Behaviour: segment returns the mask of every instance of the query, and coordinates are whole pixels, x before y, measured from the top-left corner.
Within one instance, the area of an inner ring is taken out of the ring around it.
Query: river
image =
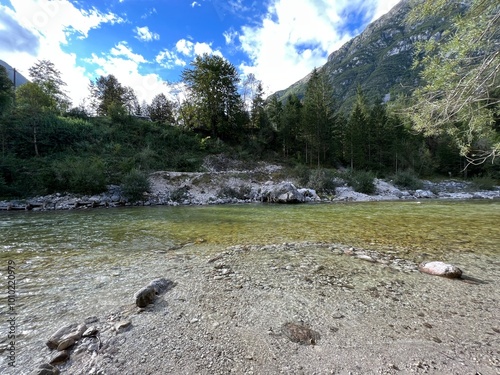
[[[500,253],[500,201],[425,201],[421,202],[388,202],[291,205],[267,205],[263,204],[175,207],[142,207],[46,212],[0,212],[0,272],[2,283],[0,306],[0,373],[9,373],[8,358],[9,333],[14,334],[16,374],[21,374],[32,366],[33,356],[45,353],[44,343],[48,336],[65,322],[81,321],[88,316],[105,314],[117,306],[132,302],[133,293],[153,278],[164,275],[169,266],[158,261],[158,255],[175,251],[180,256],[206,256],[236,244],[262,244],[305,241],[346,244],[383,252],[392,252],[403,258],[416,261],[430,258],[453,261],[464,254],[480,263],[478,267],[495,267]],[[15,299],[8,286],[15,276]],[[16,318],[15,330],[8,323],[12,315]],[[7,270],[11,263],[11,277]]]

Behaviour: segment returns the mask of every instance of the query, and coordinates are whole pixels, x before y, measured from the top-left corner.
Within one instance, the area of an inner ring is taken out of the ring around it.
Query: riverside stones
[[[301,203],[305,201],[304,195],[290,182],[284,182],[274,185],[269,185],[266,187],[261,195],[261,199],[263,202],[276,203]]]
[[[41,364],[38,368],[31,372],[31,375],[58,375],[60,374],[60,370],[56,367],[50,364],[46,363],[45,364]]]
[[[148,304],[153,303],[157,296],[165,292],[174,286],[173,282],[164,278],[160,278],[152,281],[145,287],[139,290],[134,296],[137,307],[143,308],[147,306]]]
[[[79,325],[75,323],[61,328],[52,335],[50,337],[46,343],[49,349],[53,349],[64,350],[72,345],[81,338],[83,333],[87,328],[85,324],[81,324]],[[63,343],[65,343],[61,349],[58,347]]]
[[[432,275],[440,276],[450,278],[460,278],[462,275],[462,271],[456,266],[439,261],[435,261],[431,262],[425,262],[420,264],[418,268],[420,272],[425,273]]]
[[[53,354],[50,360],[50,363],[51,365],[64,363],[64,362],[68,360],[70,355],[68,350],[61,350],[63,351],[58,351]]]

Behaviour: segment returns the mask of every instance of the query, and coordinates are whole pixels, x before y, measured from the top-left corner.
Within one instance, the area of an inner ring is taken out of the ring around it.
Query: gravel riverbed
[[[498,374],[500,370],[500,264],[499,259],[472,253],[453,254],[449,260],[464,270],[463,279],[450,279],[419,273],[416,261],[399,258],[397,252],[377,253],[334,244],[286,243],[266,246],[235,246],[203,255],[187,247],[153,254],[151,261],[158,265],[143,285],[157,277],[163,277],[173,282],[173,286],[144,309],[137,308],[133,302],[133,289],[129,301],[106,316],[81,318],[100,331],[96,336],[83,339],[72,350],[70,360],[58,366],[63,374],[369,374]],[[52,354],[48,348],[40,348],[40,353],[32,353],[43,364]]]

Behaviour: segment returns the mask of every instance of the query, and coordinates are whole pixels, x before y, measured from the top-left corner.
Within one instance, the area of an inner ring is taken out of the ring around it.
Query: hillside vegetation
[[[108,184],[121,185],[133,196],[139,196],[135,190],[147,190],[149,173],[161,170],[196,172],[202,170],[203,160],[210,155],[222,154],[247,163],[263,160],[287,166],[299,175],[306,170],[346,169],[367,172],[376,177],[392,176],[403,172],[414,176],[479,177],[495,181],[500,178],[499,151],[499,54],[494,42],[498,36],[498,13],[492,0],[473,2],[470,10],[454,9],[454,14],[463,14],[459,21],[444,17],[427,16],[428,8],[411,8],[405,0],[387,15],[368,27],[366,31],[332,54],[325,66],[314,71],[287,91],[265,99],[261,81],[251,75],[242,82],[236,68],[224,58],[211,55],[198,56],[182,74],[182,83],[186,86],[187,100],[172,101],[163,94],[157,95],[151,103],[139,103],[133,88],[124,86],[112,75],[102,76],[90,83],[88,106],[73,107],[65,92],[65,85],[55,64],[46,60],[39,61],[30,70],[31,81],[15,89],[4,68],[0,66],[0,198],[18,198],[60,192],[93,194],[105,190]],[[471,24],[462,25],[460,20],[469,19],[473,24],[480,13],[482,34],[466,50],[453,52],[454,37],[464,28],[472,38]],[[467,81],[466,97],[453,96],[464,77],[450,75],[450,69],[457,73],[473,72],[481,81]],[[443,98],[457,102],[457,112],[445,117]],[[396,97],[410,82],[416,89],[414,96]],[[440,65],[449,70],[438,71],[434,62],[441,55]],[[440,1],[434,4],[441,12],[447,9]],[[455,84],[438,86],[439,82],[460,82]],[[412,58],[415,50],[421,51],[417,59]],[[393,101],[382,100],[389,92]],[[463,66],[473,59],[475,65]],[[407,20],[411,9],[413,19]]]

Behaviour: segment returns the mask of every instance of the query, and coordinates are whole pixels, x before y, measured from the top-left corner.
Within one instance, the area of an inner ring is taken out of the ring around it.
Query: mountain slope
[[[30,81],[26,78],[20,73],[15,70],[15,68],[11,67],[9,64],[2,60],[0,60],[0,65],[5,67],[7,71],[7,73],[12,82],[15,83],[16,87],[18,87],[23,84],[24,84]]]
[[[439,38],[448,27],[450,18],[429,19],[425,22],[417,24],[409,25],[405,22],[406,17],[411,8],[411,0],[402,0],[388,13],[369,25],[360,35],[350,40],[338,50],[330,54],[326,63],[319,70],[326,73],[333,88],[342,110],[349,110],[356,94],[357,85],[361,85],[367,99],[380,101],[389,99],[389,94],[393,97],[398,93],[412,91],[418,83],[418,71],[411,68],[413,60],[416,43],[434,37]],[[309,78],[309,74],[285,90],[275,93],[280,100],[286,99],[288,95],[293,93],[302,96]]]

